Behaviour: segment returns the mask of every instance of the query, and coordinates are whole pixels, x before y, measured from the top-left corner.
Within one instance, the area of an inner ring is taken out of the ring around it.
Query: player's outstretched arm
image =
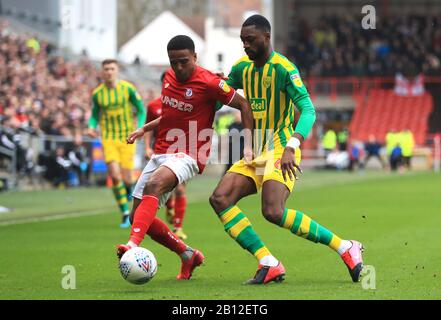
[[[158,126],[162,118],[163,117],[158,117],[158,118],[150,122],[149,122],[140,128],[136,130],[129,134],[127,141],[128,144],[132,144],[138,139],[144,136],[145,133],[154,129]]]
[[[253,116],[252,109],[248,101],[240,95],[236,93],[233,98],[229,105],[234,108],[239,109],[241,112],[242,123],[244,127],[244,160],[247,162],[251,162],[253,158],[252,143],[252,133],[254,128],[253,125]]]

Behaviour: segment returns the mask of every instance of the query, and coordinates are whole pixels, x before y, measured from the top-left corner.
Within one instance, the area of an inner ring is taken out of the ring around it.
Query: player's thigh
[[[134,158],[136,150],[136,144],[128,144],[123,142],[119,142],[119,149],[118,147],[121,166],[121,167],[128,171],[133,170],[134,166]]]
[[[285,204],[290,194],[290,191],[285,183],[281,183],[280,181],[272,180],[268,180],[263,183],[262,190],[261,200],[262,204],[262,210],[264,215],[278,215],[283,214],[285,208]]]
[[[179,184],[182,184],[187,182],[194,178],[199,172],[199,168],[197,163],[195,159],[188,155],[184,153],[179,153],[175,154],[169,154],[161,156],[161,161],[160,165],[168,168],[173,172],[177,179]]]
[[[180,197],[185,195],[185,189],[186,191],[185,183],[182,183],[177,186],[176,186],[174,194],[175,196]]]
[[[155,194],[160,197],[163,194],[170,193],[177,186],[179,182],[177,177],[175,173],[168,167],[162,165],[155,169],[149,177],[145,186],[143,194],[145,195],[150,194]]]
[[[120,158],[120,154],[118,148],[118,146],[115,140],[102,140],[102,145],[103,149],[104,159],[106,163],[116,162],[119,163],[121,159]]]
[[[295,178],[290,179],[289,174],[285,174],[284,178],[281,168],[281,159],[283,154],[283,150],[277,150],[269,154],[268,154],[266,163],[263,174],[262,185],[263,185],[268,181],[275,181],[283,185],[287,188],[290,194],[295,186]],[[301,151],[297,149],[296,153],[295,158],[297,164],[300,164],[301,160]],[[300,174],[296,168],[298,177]]]
[[[241,199],[246,196],[253,194],[257,192],[256,184],[254,180],[248,176],[233,172],[228,172],[221,180],[218,184],[213,193],[210,199],[211,205],[229,206],[236,203]]]
[[[222,180],[226,179],[228,173],[235,174],[234,176],[229,176],[228,180],[225,180],[225,185],[227,185],[237,181],[237,183],[246,184],[254,185],[255,192],[261,188],[262,181],[263,175],[259,174],[260,168],[255,165],[254,163],[250,165],[251,164],[246,164],[244,160],[242,159],[233,164],[229,170],[227,171],[227,175],[225,175],[219,184],[221,184]],[[253,183],[248,183],[244,181],[250,181]]]
[[[121,168],[119,163],[116,161],[113,161],[106,163],[108,170],[109,174],[113,180],[121,180],[122,178]]]
[[[158,165],[156,161],[152,158],[148,162],[141,173],[137,181],[133,190],[133,195],[134,199],[142,199],[143,193],[144,188],[150,176],[158,167]]]
[[[123,181],[128,185],[130,185],[132,184],[134,179],[133,178],[133,171],[132,169],[128,169],[123,167],[121,167],[121,173]]]
[[[136,211],[136,210],[141,202],[141,199],[135,198],[133,198],[133,204],[132,209],[130,215],[130,221],[132,225],[133,223],[134,215]]]

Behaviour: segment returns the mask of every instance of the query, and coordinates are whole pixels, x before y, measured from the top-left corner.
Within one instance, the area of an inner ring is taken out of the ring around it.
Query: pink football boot
[[[363,268],[362,252],[364,251],[363,245],[357,241],[353,240],[349,240],[352,242],[352,246],[341,255],[342,258],[347,267],[352,278],[353,282],[359,282],[360,274]]]

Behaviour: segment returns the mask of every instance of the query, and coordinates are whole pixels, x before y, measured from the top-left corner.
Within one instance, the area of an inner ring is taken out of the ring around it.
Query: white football
[[[157,261],[153,253],[145,248],[139,247],[135,247],[125,252],[120,261],[119,266],[122,277],[130,283],[139,285],[144,284],[148,282],[153,278],[157,271]]]

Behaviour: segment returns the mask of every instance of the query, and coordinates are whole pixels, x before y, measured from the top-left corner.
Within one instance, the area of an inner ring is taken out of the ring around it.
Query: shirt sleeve
[[[140,128],[145,124],[146,116],[146,108],[145,108],[141,97],[134,87],[129,87],[129,97],[130,101],[135,108],[137,109],[138,127],[139,128]]]
[[[308,92],[301,79],[299,72],[297,68],[293,68],[292,70],[287,71],[286,75],[285,88],[287,93],[297,108],[300,112],[300,117],[294,131],[302,135],[306,139],[314,124],[316,118],[315,109]]]
[[[213,99],[214,100],[216,100],[225,105],[228,105],[232,101],[235,94],[235,90],[231,87],[228,85],[226,81],[216,77],[208,83],[208,92]]]
[[[146,116],[145,123],[149,123],[147,122],[152,121],[153,116],[152,107],[153,109],[152,105],[152,101],[148,103],[146,109]]]
[[[99,106],[96,95],[93,95],[92,98],[92,109],[91,116],[89,120],[88,127],[94,129],[97,127],[99,119]]]
[[[235,89],[243,89],[242,80],[242,76],[240,70],[239,64],[235,64],[232,68],[228,76],[228,79],[226,80],[227,84]]]

